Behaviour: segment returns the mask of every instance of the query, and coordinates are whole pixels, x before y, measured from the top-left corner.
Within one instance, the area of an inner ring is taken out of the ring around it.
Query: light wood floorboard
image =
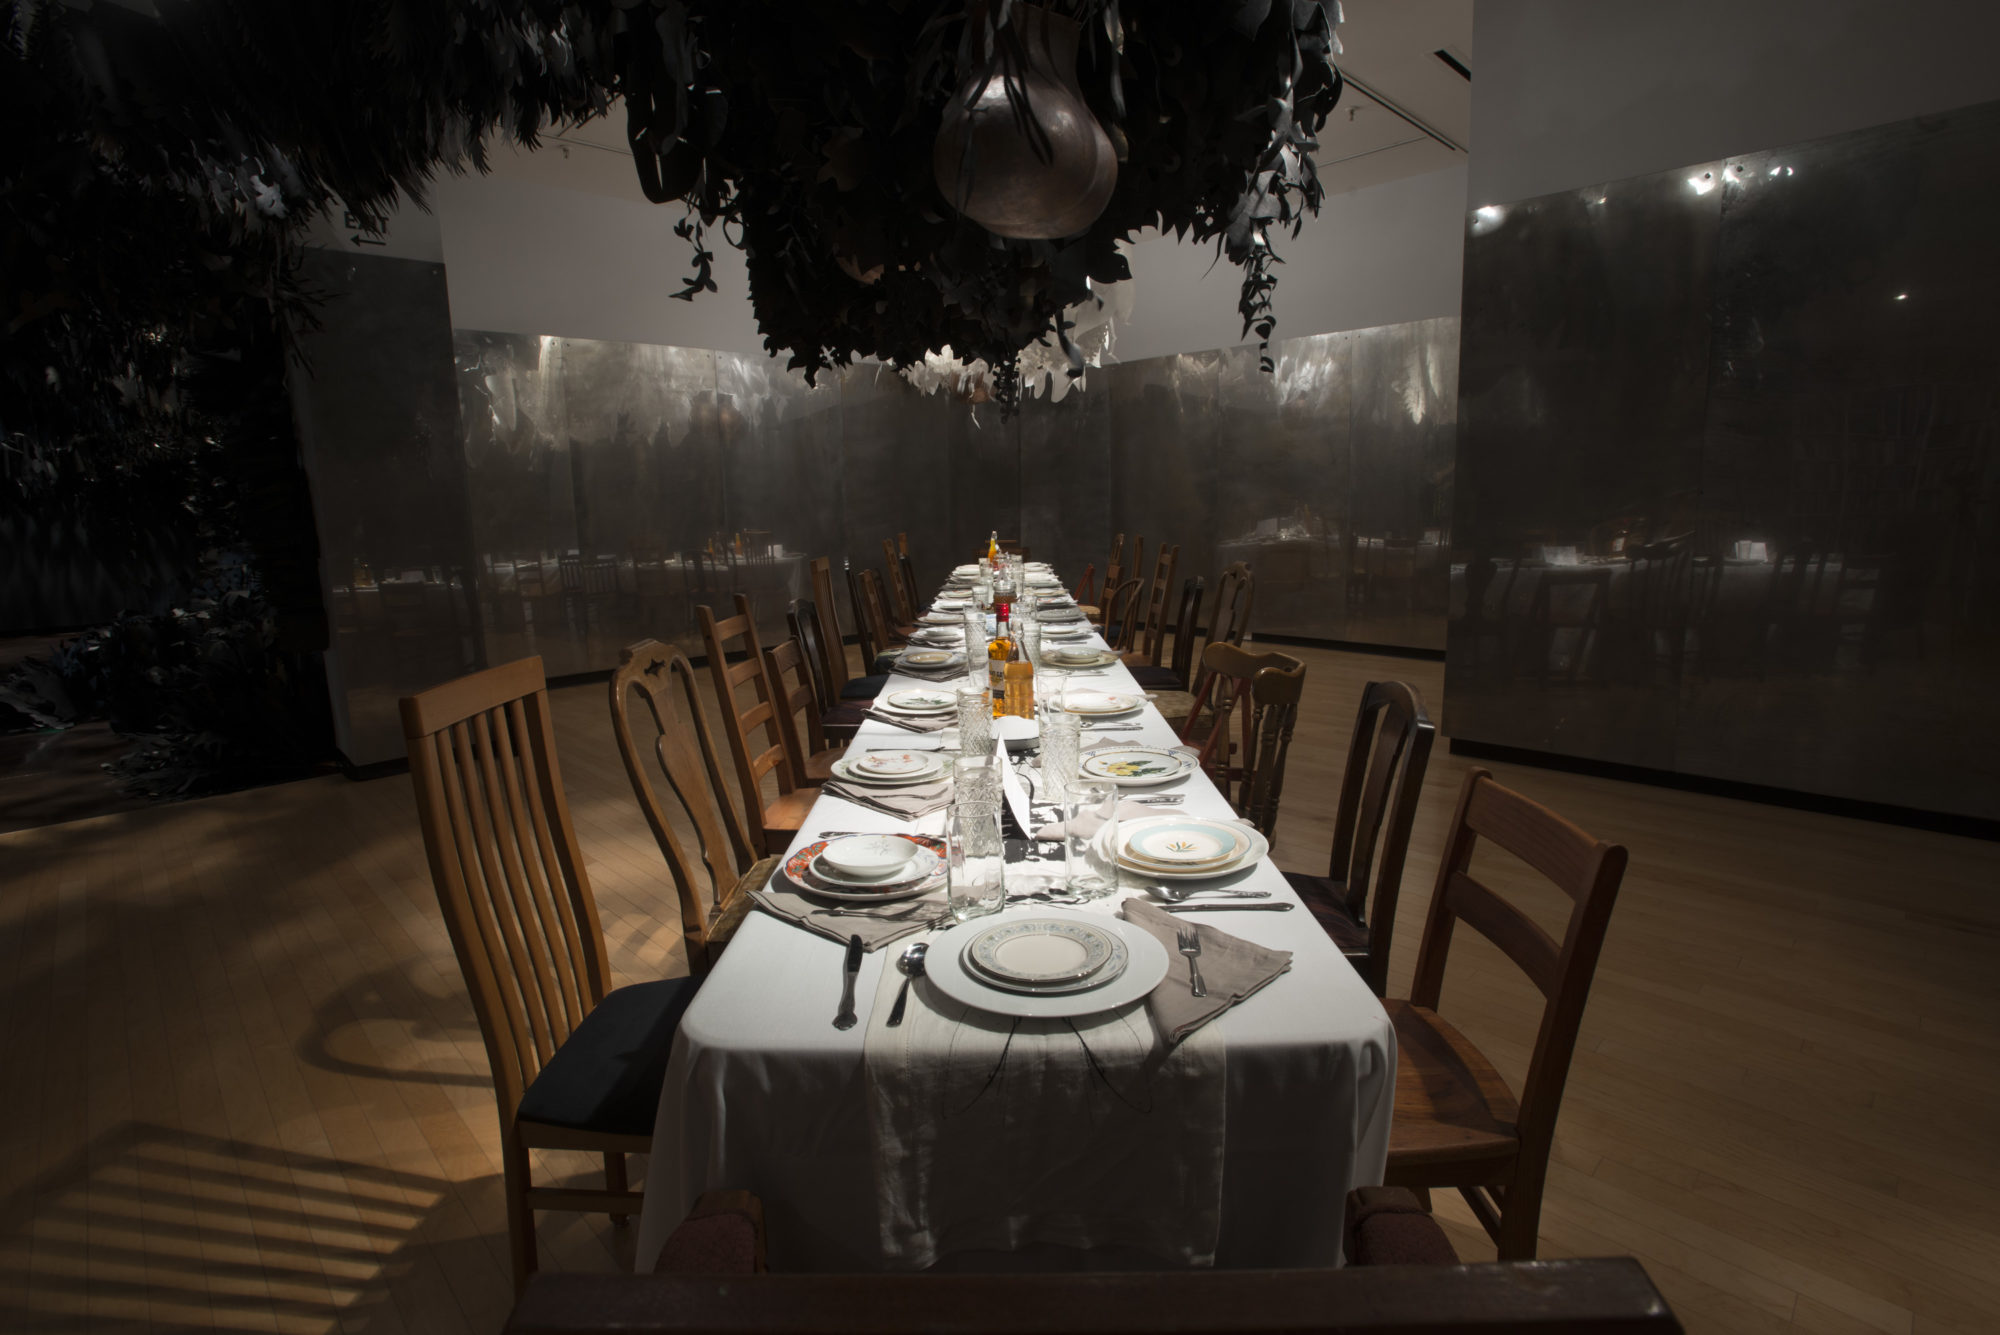
[[[12,1094],[0,1116],[0,1330],[495,1331],[509,1303],[496,1122],[481,1042],[432,896],[406,777],[358,784],[332,777],[0,835],[0,1062]],[[1500,777],[1632,853],[1565,1101],[1542,1228],[1544,1255],[1637,1254],[1694,1331],[1956,1332],[2000,1330],[2000,969],[2000,844],[1501,764]],[[555,692],[561,762],[616,969],[624,981],[683,972],[671,887],[617,762],[601,685]],[[1362,682],[1389,675],[1412,681],[1440,715],[1441,664],[1301,648],[1310,672],[1275,855],[1289,869],[1322,870],[1352,709]],[[1531,1046],[1538,996],[1497,951],[1462,936],[1442,1008],[1515,1079]],[[1425,789],[1392,953],[1391,992],[1407,989],[1445,823],[1468,765],[1438,746]],[[631,1233],[600,1217],[546,1214],[539,1223],[545,1267],[572,1270],[630,1266]],[[1492,1255],[1467,1209],[1440,1192],[1438,1211],[1468,1260]],[[1547,923],[1565,906],[1512,868],[1489,873]],[[588,1156],[545,1153],[542,1176],[594,1177]]]

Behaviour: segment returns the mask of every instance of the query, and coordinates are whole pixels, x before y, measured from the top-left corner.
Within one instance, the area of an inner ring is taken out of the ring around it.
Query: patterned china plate
[[[1038,608],[1034,616],[1037,621],[1059,623],[1085,620],[1085,614],[1073,604],[1066,606],[1054,606]]]
[[[1210,880],[1233,876],[1257,866],[1269,853],[1269,842],[1264,836],[1249,827],[1229,822],[1211,822],[1225,825],[1247,838],[1250,845],[1233,860],[1214,867],[1171,868],[1148,861],[1136,861],[1125,852],[1123,845],[1133,835],[1151,826],[1189,823],[1185,817],[1154,817],[1119,822],[1120,846],[1115,860],[1123,867],[1144,877],[1162,880]],[[1094,838],[1093,845],[1099,857],[1109,859],[1112,855],[1108,837],[1111,832],[1108,827]]]
[[[1050,989],[1016,991],[978,973],[965,963],[962,949],[934,949],[926,961],[926,976],[941,995],[968,1008],[1002,1016],[1026,1018],[1071,1018],[1111,1011],[1139,1003],[1166,977],[1169,959],[1167,949],[1147,931],[1131,923],[1092,915],[1086,921],[1115,934],[1127,950],[1128,962],[1117,976],[1104,980],[1087,979],[1084,986],[1063,992]],[[996,923],[1011,920],[1003,915]]]
[[[1064,668],[1089,668],[1106,665],[1119,660],[1119,656],[1109,651],[1086,645],[1062,645],[1045,649],[1044,654],[1049,666]]]
[[[988,981],[1019,990],[1046,991],[1101,985],[1117,975],[1106,971],[1125,951],[1117,934],[1081,917],[1053,916],[1001,922],[978,932],[964,946],[963,961]]]
[[[962,614],[939,611],[927,611],[918,620],[924,624],[937,625],[960,625],[964,622]]]
[[[835,778],[863,787],[884,788],[904,787],[934,782],[944,776],[943,760],[935,753],[919,753],[929,755],[933,762],[923,769],[903,774],[888,775],[863,769],[856,763],[843,758],[832,762],[831,769]]]
[[[1080,764],[1080,771],[1087,778],[1108,782],[1121,787],[1151,787],[1173,782],[1185,777],[1194,770],[1194,761],[1185,753],[1150,747],[1128,746],[1094,750],[1086,753]]]
[[[1090,716],[1106,716],[1126,713],[1139,709],[1144,703],[1143,698],[1134,694],[1106,692],[1072,692],[1065,693],[1063,705],[1069,712]]]
[[[914,667],[941,667],[963,661],[963,654],[940,649],[917,649],[904,652],[899,661],[903,664]]]
[[[1092,632],[1087,625],[1078,623],[1069,625],[1053,625],[1045,628],[1042,633],[1044,640],[1066,640],[1087,638]]]
[[[924,750],[904,751],[872,751],[849,763],[857,772],[879,777],[907,777],[923,773],[939,767],[942,758],[936,753]]]
[[[930,873],[921,879],[885,887],[843,887],[825,880],[813,870],[813,863],[830,841],[821,840],[805,845],[786,860],[781,875],[799,889],[818,897],[851,902],[888,902],[916,897],[943,887],[947,879],[944,840],[934,837],[904,834],[899,835],[935,857],[936,865]]]
[[[887,694],[886,701],[896,710],[911,715],[939,715],[954,712],[956,708],[956,697],[954,693],[934,690],[906,689]]]
[[[1247,833],[1239,827],[1217,822],[1181,819],[1163,822],[1136,829],[1121,841],[1121,851],[1134,859],[1180,869],[1218,865],[1232,861],[1248,847]]]

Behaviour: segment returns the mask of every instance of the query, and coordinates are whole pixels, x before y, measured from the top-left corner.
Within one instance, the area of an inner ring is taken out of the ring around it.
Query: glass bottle
[[[987,647],[989,689],[995,697],[995,716],[1000,714],[1000,704],[1005,692],[1007,665],[1018,658],[1018,646],[1012,634],[1011,624],[1003,619],[997,621],[994,635]]]

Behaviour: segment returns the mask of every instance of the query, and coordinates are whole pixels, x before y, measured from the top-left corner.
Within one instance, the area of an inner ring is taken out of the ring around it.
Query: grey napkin
[[[964,663],[934,667],[911,665],[899,660],[895,666],[895,675],[936,682],[954,682],[968,678],[968,671]]]
[[[853,935],[860,935],[867,951],[872,951],[908,935],[930,929],[937,917],[946,907],[942,894],[920,897],[903,903],[918,906],[906,916],[879,918],[863,914],[833,915],[795,891],[778,888],[779,880],[775,877],[767,888],[752,892],[752,897],[760,907],[782,919],[843,944]]]
[[[905,820],[914,820],[950,805],[951,783],[949,779],[942,779],[932,783],[891,789],[878,789],[828,779],[822,786],[821,792],[870,809]]]
[[[955,725],[955,718],[925,719],[895,715],[866,708],[863,712],[865,717],[917,733],[933,733]]]
[[[1220,930],[1164,911],[1141,897],[1129,897],[1121,903],[1121,916],[1153,934],[1169,952],[1170,964],[1165,978],[1148,997],[1148,1010],[1170,1043],[1176,1043],[1243,999],[1258,991],[1290,968],[1291,952],[1266,949]],[[1198,962],[1209,995],[1199,998],[1192,996],[1189,959],[1178,952],[1178,932],[1190,929],[1199,933],[1202,947]]]

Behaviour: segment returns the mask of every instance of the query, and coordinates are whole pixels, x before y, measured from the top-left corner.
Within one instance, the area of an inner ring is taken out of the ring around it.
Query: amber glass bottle
[[[989,686],[995,698],[994,713],[999,716],[1005,691],[1008,665],[1019,658],[1019,649],[1009,621],[997,621],[995,633],[987,647]]]

